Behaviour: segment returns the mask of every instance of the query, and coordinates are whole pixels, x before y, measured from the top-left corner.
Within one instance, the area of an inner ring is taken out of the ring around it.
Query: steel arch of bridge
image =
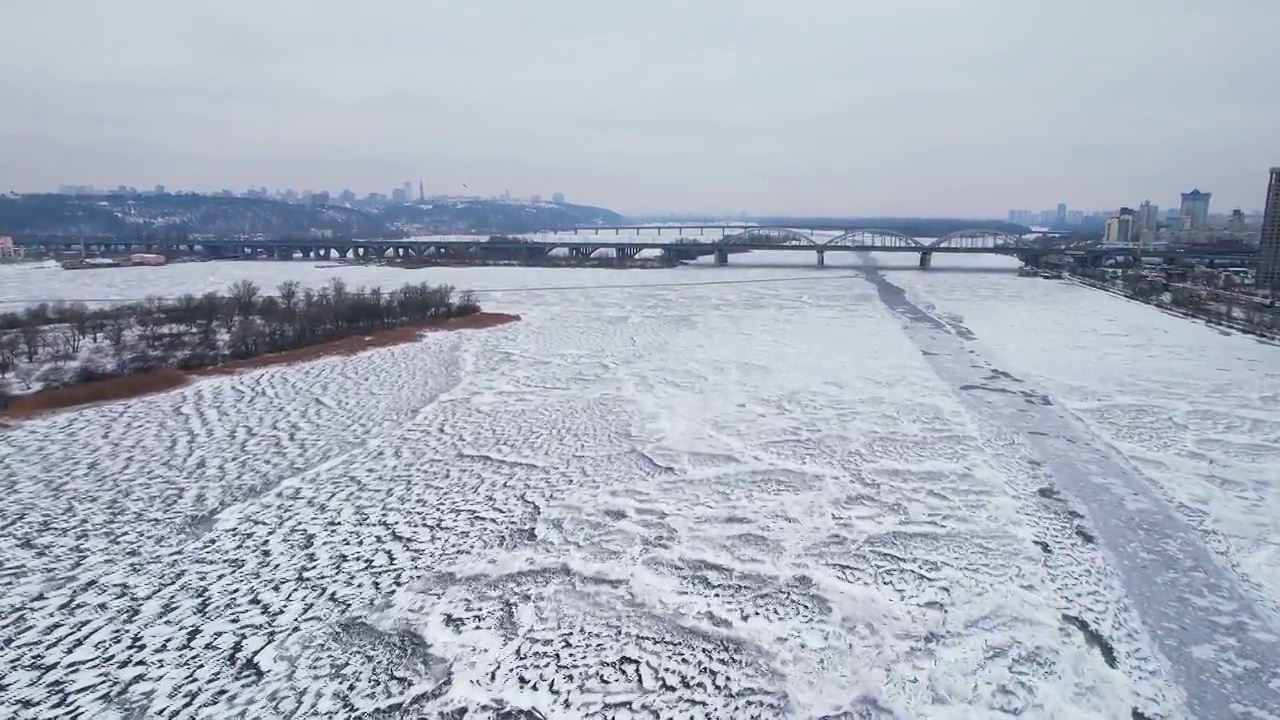
[[[891,230],[870,228],[866,229],[849,230],[823,243],[824,246],[843,247],[889,247],[896,248],[923,247],[922,243],[914,237],[903,233]]]
[[[741,232],[726,236],[721,240],[721,244],[736,245],[756,244],[763,245],[791,245],[814,246],[818,245],[810,236],[798,231],[781,228],[750,228]]]
[[[927,246],[931,248],[997,249],[1008,248],[1028,249],[1032,246],[1019,236],[1002,231],[987,229],[970,229],[950,233],[938,238]]]

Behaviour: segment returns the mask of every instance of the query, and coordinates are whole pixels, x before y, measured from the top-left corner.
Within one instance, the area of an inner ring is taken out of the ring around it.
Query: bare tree
[[[128,317],[122,312],[117,312],[107,318],[103,334],[106,340],[117,354],[122,353],[128,338],[128,333],[131,324]]]
[[[85,335],[80,333],[72,326],[68,325],[58,333],[61,341],[63,354],[64,353],[72,359],[79,354]]]
[[[25,354],[26,363],[35,363],[39,358],[44,345],[44,337],[42,325],[30,324],[24,324],[18,331],[20,336]]]
[[[235,314],[243,318],[252,316],[255,312],[260,289],[256,284],[249,280],[241,280],[232,284],[229,289],[229,298],[233,307]]]
[[[82,302],[76,302],[67,306],[63,312],[63,317],[67,326],[76,337],[76,353],[79,348],[79,342],[88,336],[92,314],[88,306]]]
[[[301,294],[301,286],[299,282],[290,280],[282,283],[277,287],[277,294],[279,302],[283,310],[287,313],[297,312]]]
[[[480,305],[477,297],[473,291],[468,290],[461,293],[457,301],[457,311],[459,315],[466,315],[473,314],[480,311]]]
[[[88,330],[93,343],[97,344],[106,330],[107,324],[107,313],[103,311],[94,311],[88,324]]]
[[[26,308],[23,312],[23,325],[40,326],[51,324],[52,320],[50,310],[50,306],[46,303],[42,303]]]
[[[1,378],[4,373],[10,372],[16,364],[22,347],[22,342],[19,332],[15,331],[7,331],[0,334],[0,364],[6,368],[0,375]]]
[[[195,318],[198,343],[207,350],[213,350],[217,340],[216,329],[217,323],[222,313],[224,303],[218,293],[208,292],[200,297],[195,308]]]
[[[172,322],[186,327],[192,331],[197,330],[199,300],[195,295],[188,293],[180,296],[167,308],[168,319]]]
[[[233,350],[238,356],[248,358],[259,354],[263,345],[264,333],[262,325],[255,317],[245,317],[238,322],[232,334],[231,341]]]
[[[164,312],[165,306],[163,299],[156,297],[149,297],[134,309],[134,316],[138,326],[140,335],[146,344],[148,348],[154,348],[159,344],[161,334],[165,324]]]

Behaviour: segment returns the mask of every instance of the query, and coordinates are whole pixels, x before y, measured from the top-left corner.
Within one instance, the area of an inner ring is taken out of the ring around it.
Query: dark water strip
[[[969,393],[957,393],[970,413],[984,414],[1020,436],[1051,472],[1058,486],[1074,498],[1097,530],[1099,543],[1113,559],[1129,599],[1148,633],[1170,665],[1170,674],[1185,694],[1186,706],[1199,719],[1280,717],[1280,635],[1271,618],[1243,593],[1232,572],[1215,559],[1196,532],[1168,504],[1154,494],[1139,470],[1126,466],[1055,403],[1028,402],[1020,393],[983,393],[980,401]],[[969,333],[959,334],[949,325],[913,303],[902,289],[871,267],[864,272],[886,306],[904,319],[904,328],[939,377],[957,387],[991,380],[979,377],[973,365],[982,358]]]

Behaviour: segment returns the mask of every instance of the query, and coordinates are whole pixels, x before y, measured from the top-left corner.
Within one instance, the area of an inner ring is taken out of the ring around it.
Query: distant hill
[[[531,204],[503,201],[479,200],[443,200],[421,205],[415,204],[388,206],[381,211],[379,218],[396,227],[411,226],[442,231],[456,231],[479,230],[502,234],[527,232],[535,229],[584,227],[622,224],[622,216],[610,210],[590,206],[542,202]]]
[[[49,195],[0,196],[0,234],[182,238],[192,235],[303,235],[313,230],[328,231],[338,236],[369,237],[431,232],[438,233],[518,234],[538,229],[620,225],[630,222],[672,222],[675,218],[627,218],[607,209],[583,205],[545,202],[532,203],[475,199],[441,199],[421,204],[401,204],[366,210],[338,205],[315,206],[262,199],[183,194],[67,196]],[[960,230],[983,228],[1016,233],[1031,232],[1028,227],[996,219],[777,217],[751,217],[751,223],[794,227],[829,226],[894,230],[918,237],[937,237]],[[708,216],[693,222],[722,222]]]
[[[420,205],[395,205],[367,211],[338,205],[314,206],[270,200],[189,194],[109,195],[90,196],[44,195],[0,196],[0,234],[180,238],[192,235],[300,235],[313,230],[328,231],[340,236],[371,237],[426,231],[450,232],[515,233],[549,227],[583,227],[621,223],[621,216],[609,210],[587,206],[551,203],[526,204],[488,200],[452,200]]]

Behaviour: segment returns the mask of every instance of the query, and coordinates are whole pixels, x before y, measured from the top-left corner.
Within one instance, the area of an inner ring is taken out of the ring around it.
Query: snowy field
[[[336,275],[353,287],[426,281],[479,290],[486,310],[521,313],[525,321],[487,331],[431,334],[415,344],[204,382],[168,394],[44,418],[0,435],[0,717],[462,717],[475,717],[1118,718],[1274,718],[1280,705],[1280,359],[1276,349],[1065,282],[1018,278],[1001,257],[935,257],[936,273],[907,269],[915,255],[831,256],[822,271],[808,254],[733,256],[731,266],[644,270],[316,268],[313,263],[209,263],[81,272],[0,266],[0,310],[43,299],[113,300],[219,289],[246,277],[268,288],[290,278],[314,287]]]

